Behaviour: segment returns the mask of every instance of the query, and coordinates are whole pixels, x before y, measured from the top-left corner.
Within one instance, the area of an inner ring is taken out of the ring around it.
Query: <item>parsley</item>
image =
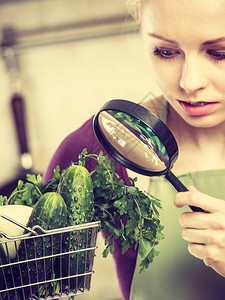
[[[40,197],[42,195],[47,192],[52,192],[57,190],[58,184],[61,177],[60,172],[59,166],[57,166],[54,172],[53,178],[47,183],[43,183],[42,177],[40,174],[36,175],[32,174],[27,174],[26,181],[25,183],[21,180],[18,181],[17,186],[10,196],[7,201],[10,205],[14,204],[19,205],[24,205],[33,207],[36,203]],[[1,199],[0,197],[0,201],[1,203]]]
[[[8,200],[6,196],[4,196],[0,195],[0,206],[3,205],[7,205],[8,204]]]
[[[115,162],[110,160],[107,156],[103,156],[102,152],[98,155],[88,154],[85,148],[79,158],[83,163],[89,157],[97,160],[98,164],[93,172],[94,198],[94,207],[95,211],[94,218],[95,221],[101,221],[100,231],[108,230],[108,235],[105,241],[106,247],[102,255],[106,257],[109,253],[113,253],[114,249],[114,241],[117,239],[122,246],[122,253],[125,253],[128,249],[134,245],[137,249],[142,260],[140,266],[140,272],[146,270],[155,257],[160,253],[154,248],[164,236],[162,232],[163,228],[160,223],[158,210],[162,208],[159,200],[149,194],[138,189],[135,185],[137,178],[131,179],[132,186],[126,186],[122,180],[115,171]]]

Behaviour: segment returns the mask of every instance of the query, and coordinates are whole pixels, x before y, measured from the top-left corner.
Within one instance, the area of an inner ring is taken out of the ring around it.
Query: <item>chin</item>
[[[214,116],[213,119],[209,117],[211,116],[206,116],[204,117],[193,117],[185,118],[184,121],[191,126],[197,128],[208,129],[212,128],[221,127],[221,126],[225,127],[225,121],[220,122],[219,123],[217,118],[216,122]]]

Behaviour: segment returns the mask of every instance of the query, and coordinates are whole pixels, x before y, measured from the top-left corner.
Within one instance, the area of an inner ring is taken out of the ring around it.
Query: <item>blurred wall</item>
[[[35,171],[41,173],[45,170],[52,155],[63,138],[78,127],[107,101],[116,98],[127,99],[138,102],[150,91],[157,96],[159,92],[151,77],[151,73],[146,65],[141,38],[134,24],[126,18],[120,20],[120,16],[129,16],[123,0],[60,0],[20,1],[0,1],[0,22],[1,30],[7,26],[13,26],[18,42],[16,56],[19,66],[19,73],[22,86],[21,93],[25,96],[28,138]],[[0,61],[0,139],[1,143],[0,152],[0,185],[13,178],[18,171],[19,161],[18,146],[10,106],[11,91],[9,77],[2,55]],[[97,253],[96,264],[96,272],[93,277],[92,293],[77,297],[83,300],[87,299],[98,300],[120,299],[120,295],[111,257],[106,260],[100,257],[103,242],[100,235],[99,240],[100,248]],[[67,42],[47,44],[50,40],[55,41],[67,38]],[[91,26],[91,20],[104,20]],[[71,35],[77,37],[68,42]],[[106,20],[115,17],[115,22]],[[82,26],[70,26],[78,23]]]

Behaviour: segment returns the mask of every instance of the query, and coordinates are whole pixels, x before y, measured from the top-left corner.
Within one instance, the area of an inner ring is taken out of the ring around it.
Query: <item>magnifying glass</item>
[[[95,134],[103,147],[115,160],[125,167],[138,173],[149,176],[164,176],[178,192],[188,191],[181,181],[173,174],[171,170],[178,156],[178,148],[177,143],[173,135],[167,126],[157,117],[147,109],[138,104],[125,100],[116,99],[107,102],[95,116],[93,122]],[[204,211],[197,207],[189,206],[194,211]]]

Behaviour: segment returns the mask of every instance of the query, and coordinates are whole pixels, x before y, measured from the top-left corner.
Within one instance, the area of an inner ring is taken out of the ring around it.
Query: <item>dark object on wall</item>
[[[9,196],[16,187],[19,179],[26,181],[26,175],[34,173],[32,169],[32,160],[31,153],[29,152],[26,123],[25,116],[25,103],[23,98],[20,94],[16,93],[12,95],[11,101],[11,105],[16,131],[17,138],[19,147],[20,159],[20,164],[18,172],[16,176],[11,181],[0,187],[0,195]]]

